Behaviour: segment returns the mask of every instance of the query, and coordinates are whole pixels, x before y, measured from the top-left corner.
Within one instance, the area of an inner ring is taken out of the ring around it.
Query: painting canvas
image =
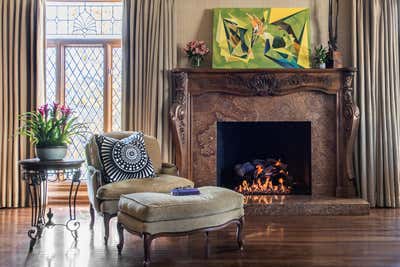
[[[310,68],[311,64],[310,51],[310,12],[308,8],[219,8],[214,9],[213,32],[213,68],[229,69],[235,68]]]

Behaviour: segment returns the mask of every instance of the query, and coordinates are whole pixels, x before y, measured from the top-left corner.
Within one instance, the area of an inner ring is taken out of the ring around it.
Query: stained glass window
[[[46,51],[46,101],[47,103],[51,103],[56,101],[56,48],[54,47],[48,47]]]
[[[110,3],[104,2],[47,2],[46,9],[46,33],[48,38],[67,38],[80,36],[82,38],[120,38],[122,29],[122,4],[117,2]]]
[[[122,48],[113,48],[112,53],[113,66],[112,67],[112,106],[113,104],[112,111],[113,111],[112,118],[113,118],[112,129],[113,131],[117,131],[121,130],[121,125],[122,113],[121,108],[122,108],[121,104],[122,97],[121,82],[122,76],[121,78],[122,62]]]
[[[104,49],[100,47],[66,47],[65,52],[65,102],[74,109],[79,121],[86,123],[90,133],[99,133],[103,132],[103,99],[104,77]],[[86,142],[82,137],[78,136],[73,139],[72,145],[69,148],[69,156],[72,158],[85,158],[85,151],[84,146]]]

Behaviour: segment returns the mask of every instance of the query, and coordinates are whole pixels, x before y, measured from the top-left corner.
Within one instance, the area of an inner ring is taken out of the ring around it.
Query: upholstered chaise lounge
[[[117,215],[118,209],[118,202],[121,195],[126,194],[142,192],[149,192],[168,193],[173,189],[179,187],[193,187],[194,183],[189,180],[177,176],[177,169],[173,164],[161,163],[161,154],[160,147],[157,140],[153,137],[148,136],[144,136],[147,152],[153,164],[156,173],[156,177],[152,178],[126,180],[118,182],[105,184],[103,174],[101,161],[99,157],[98,148],[94,135],[90,140],[86,147],[86,153],[88,168],[88,193],[90,204],[90,211],[91,219],[90,228],[93,228],[95,216],[95,211],[102,215],[104,220],[105,233],[104,240],[106,244],[109,236],[109,222],[111,218]],[[111,132],[103,135],[117,139],[122,139],[129,136],[134,132]]]

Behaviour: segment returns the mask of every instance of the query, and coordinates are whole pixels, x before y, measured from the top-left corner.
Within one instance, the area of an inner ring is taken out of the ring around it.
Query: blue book
[[[200,191],[196,188],[176,188],[172,190],[171,193],[174,196],[182,196],[195,195],[199,195],[200,193]]]

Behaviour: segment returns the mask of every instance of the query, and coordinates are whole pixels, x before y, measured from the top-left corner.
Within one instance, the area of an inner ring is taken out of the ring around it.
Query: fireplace
[[[194,181],[197,187],[213,185],[222,186],[248,194],[245,198],[245,214],[264,215],[347,215],[368,214],[369,206],[366,201],[356,198],[355,179],[352,154],[360,115],[357,107],[353,102],[353,79],[355,69],[342,69],[265,69],[253,70],[177,69],[172,71],[172,85],[175,97],[170,112],[176,160],[180,175]],[[265,186],[267,173],[273,181],[269,186]],[[286,175],[280,176],[281,171]]]
[[[235,190],[246,195],[266,195],[311,194],[311,122],[307,121],[299,122],[217,122],[217,185]]]

